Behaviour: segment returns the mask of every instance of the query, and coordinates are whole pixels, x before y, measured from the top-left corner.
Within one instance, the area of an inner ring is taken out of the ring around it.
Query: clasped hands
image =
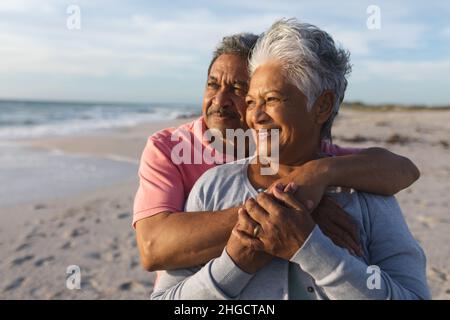
[[[329,237],[335,244],[348,249],[351,254],[363,255],[359,243],[356,226],[349,215],[333,200],[327,196],[323,197],[318,206],[313,211],[314,205],[306,200],[306,207],[294,197],[298,187],[293,182],[286,185],[278,183],[268,192],[261,192],[257,197],[248,199],[238,212],[238,221],[233,229],[226,248],[227,252],[233,261],[244,271],[248,273],[255,273],[275,257],[289,261],[293,256],[303,245],[317,224],[325,235]]]

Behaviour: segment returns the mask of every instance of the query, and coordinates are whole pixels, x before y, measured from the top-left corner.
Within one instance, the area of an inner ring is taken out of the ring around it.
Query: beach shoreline
[[[0,267],[2,274],[0,281],[0,299],[148,299],[156,275],[144,271],[140,265],[133,229],[131,225],[133,198],[138,186],[137,171],[140,155],[150,134],[167,127],[176,127],[191,120],[189,119],[172,120],[140,124],[136,126],[80,135],[16,140],[17,145],[71,155],[80,155],[125,163],[135,170],[134,176],[96,189],[57,199],[5,206],[0,205],[2,212],[0,216]],[[395,112],[343,110],[333,128],[334,142],[342,146],[357,147],[381,146],[408,157],[417,164],[422,174],[420,180],[396,196],[413,234],[423,247],[428,258],[427,275],[434,299],[450,299],[450,249],[446,245],[450,240],[449,229],[450,223],[449,198],[445,191],[450,189],[450,158],[448,146],[450,134],[450,111],[421,111]],[[70,290],[66,288],[67,268],[71,265],[79,265],[81,272],[81,290]]]

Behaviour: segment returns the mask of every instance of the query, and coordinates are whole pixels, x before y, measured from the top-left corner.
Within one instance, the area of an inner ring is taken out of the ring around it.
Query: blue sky
[[[80,0],[0,0],[0,98],[101,101],[158,102],[177,102],[200,103],[208,66],[214,46],[225,35],[244,31],[261,33],[277,19],[293,17],[317,25],[327,31],[352,54],[353,73],[350,77],[346,100],[373,103],[393,103],[439,105],[450,104],[450,1],[260,1],[252,0],[204,1]],[[81,11],[81,30],[69,30],[66,25],[69,5],[78,5]],[[381,30],[369,30],[366,25],[369,15],[366,11],[369,5],[377,5],[381,11]]]

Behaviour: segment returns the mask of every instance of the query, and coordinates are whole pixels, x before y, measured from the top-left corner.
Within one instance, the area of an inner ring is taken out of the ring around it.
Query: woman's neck
[[[257,156],[254,162],[249,165],[248,170],[248,176],[249,180],[253,186],[257,189],[261,188],[266,189],[275,181],[288,175],[294,170],[309,161],[320,158],[321,156],[318,148],[317,152],[312,153],[308,156],[300,157],[289,162],[279,163],[278,164],[268,163],[268,161],[264,161]],[[264,169],[268,171],[271,169],[274,171],[273,174],[262,175],[262,171]]]

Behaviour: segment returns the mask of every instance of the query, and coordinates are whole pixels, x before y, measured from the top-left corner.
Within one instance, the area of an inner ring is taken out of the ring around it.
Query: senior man
[[[218,129],[223,132],[227,129],[248,128],[245,121],[246,107],[245,98],[248,88],[248,58],[258,37],[251,34],[237,34],[223,39],[215,52],[209,67],[203,102],[203,116],[177,129],[171,128],[156,133],[149,138],[142,155],[139,170],[140,184],[135,198],[133,219],[142,265],[147,270],[173,269],[194,266],[204,263],[220,255],[237,220],[238,205],[212,210],[199,210],[185,215],[184,208],[186,200],[192,187],[199,177],[209,169],[215,167],[218,163],[208,163],[204,161],[187,163],[174,163],[171,154],[179,141],[171,140],[175,132],[185,132],[179,138],[191,146],[192,157],[210,147],[210,142],[204,139],[203,132],[207,129]],[[322,151],[340,156],[338,157],[312,160],[298,167],[279,181],[286,183],[290,181],[296,182],[299,187],[298,199],[304,203],[310,199],[315,210],[313,216],[327,234],[338,244],[358,254],[359,248],[354,227],[349,219],[338,206],[326,201],[319,205],[325,189],[329,185],[345,186],[380,194],[391,195],[408,186],[418,178],[419,172],[410,160],[380,148],[371,148],[363,150],[340,148],[324,139],[322,143]]]
[[[316,159],[326,158],[321,149],[321,138],[330,128],[341,103],[347,84],[346,76],[350,70],[349,57],[346,51],[336,47],[332,38],[325,32],[314,26],[291,19],[276,22],[258,42],[250,60],[252,76],[247,101],[246,117],[248,126],[256,131],[259,148],[267,130],[279,133],[278,173],[274,175],[262,175],[261,170],[267,160],[274,162],[273,157],[261,160],[261,154],[239,161],[219,166],[206,172],[193,187],[186,206],[187,211],[216,211],[228,206],[239,206],[246,197],[245,208],[239,209],[239,219],[220,257],[211,260],[203,267],[164,271],[151,296],[155,299],[415,299],[426,299],[430,297],[425,274],[425,255],[410,233],[395,199],[353,190],[329,190],[328,195],[338,202],[357,222],[363,250],[362,257],[355,256],[333,243],[313,220],[308,210],[280,185],[275,187],[271,195],[257,190],[267,188],[296,168]],[[377,270],[378,282],[368,286],[368,270]]]

